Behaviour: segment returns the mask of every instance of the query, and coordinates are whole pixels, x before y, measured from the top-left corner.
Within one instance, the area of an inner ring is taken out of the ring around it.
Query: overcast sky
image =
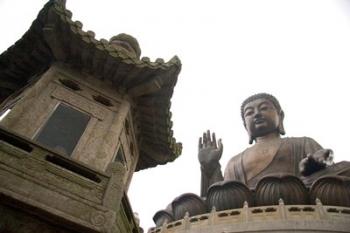
[[[175,1],[161,0],[96,1],[68,0],[67,6],[73,13],[73,19],[83,22],[83,30],[93,30],[98,38],[108,38],[123,32],[135,36],[139,41],[142,51],[142,56],[150,57],[152,61],[159,57],[168,60],[175,55],[179,56],[183,65],[172,100],[172,107],[175,137],[183,144],[183,154],[175,162],[136,173],[129,191],[129,195],[134,211],[139,213],[142,225],[146,230],[153,225],[152,218],[155,212],[166,207],[175,197],[188,191],[199,194],[200,176],[197,154],[197,138],[207,129],[215,131],[218,137],[223,139],[224,153],[221,163],[224,168],[229,158],[240,152],[248,146],[248,138],[240,117],[240,104],[246,97],[259,92],[267,92],[277,96],[285,112],[285,128],[288,136],[308,136],[313,138],[324,147],[333,149],[335,153],[335,161],[350,160],[350,152],[347,148],[350,126],[350,96],[348,80],[350,76],[350,0],[297,0],[281,1],[243,0],[239,1],[227,0],[179,0]],[[1,30],[0,51],[4,51],[24,34],[46,1],[40,0],[25,1],[15,0],[0,0],[0,26]]]

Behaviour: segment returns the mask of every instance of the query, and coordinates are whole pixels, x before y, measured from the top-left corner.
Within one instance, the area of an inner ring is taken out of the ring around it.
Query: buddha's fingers
[[[212,146],[215,148],[219,148],[217,147],[216,136],[214,132],[213,131],[212,136]]]
[[[218,142],[218,149],[220,153],[221,155],[223,151],[223,148],[222,139],[219,139]]]
[[[205,149],[207,146],[207,137],[205,131],[203,134],[203,143]]]
[[[199,137],[198,148],[198,149],[202,149],[203,148],[202,137]]]
[[[208,146],[211,146],[212,141],[211,140],[210,130],[207,130],[207,138]]]

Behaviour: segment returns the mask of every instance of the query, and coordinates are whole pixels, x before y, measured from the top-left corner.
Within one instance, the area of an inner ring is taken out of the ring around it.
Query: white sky
[[[68,0],[67,6],[73,13],[73,19],[82,21],[84,30],[93,30],[98,38],[109,38],[114,35],[124,32],[135,36],[140,43],[142,54],[154,60],[159,57],[169,60],[173,55],[178,55],[182,61],[183,67],[172,99],[173,127],[177,140],[183,142],[183,152],[180,158],[173,163],[136,173],[129,191],[129,195],[134,211],[139,213],[142,225],[145,230],[154,225],[152,219],[155,212],[166,207],[176,196],[186,192],[199,194],[200,180],[199,166],[197,160],[197,139],[207,129],[215,130],[218,138],[223,138],[224,154],[221,163],[224,168],[229,158],[238,153],[248,146],[248,138],[242,124],[239,111],[241,102],[247,97],[257,92],[267,92],[277,96],[286,114],[285,121],[286,136],[311,136],[324,147],[334,149],[336,161],[350,160],[350,153],[347,147],[350,124],[349,85],[347,81],[350,76],[350,1],[346,0],[235,0],[179,0],[175,1],[163,0],[94,1]],[[0,26],[1,30],[0,51],[4,51],[23,35],[46,1],[42,0],[23,1],[17,0],[0,0]]]

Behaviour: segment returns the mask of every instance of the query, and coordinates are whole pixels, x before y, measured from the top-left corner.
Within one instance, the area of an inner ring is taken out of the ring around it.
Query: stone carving
[[[211,134],[209,130],[199,139],[199,149],[198,156],[201,167],[202,176],[201,185],[201,196],[205,198],[209,186],[216,182],[223,180],[236,180],[248,185],[249,188],[254,188],[261,178],[274,173],[289,174],[296,176],[307,176],[317,172],[333,164],[332,150],[324,149],[314,140],[306,137],[280,138],[285,134],[283,123],[284,113],[278,101],[274,96],[265,93],[261,93],[249,97],[243,103],[241,107],[241,114],[244,125],[248,133],[250,144],[256,143],[232,158],[228,163],[223,177],[219,161],[223,151],[223,145],[220,138],[217,143],[215,133]]]
[[[95,226],[101,226],[105,224],[106,222],[106,217],[100,213],[96,212],[92,212],[90,216],[90,219],[91,223]]]
[[[112,37],[109,41],[110,45],[114,46],[117,49],[121,49],[121,51],[126,52],[130,55],[135,58],[140,59],[141,51],[140,47],[136,39],[128,34],[122,33]]]

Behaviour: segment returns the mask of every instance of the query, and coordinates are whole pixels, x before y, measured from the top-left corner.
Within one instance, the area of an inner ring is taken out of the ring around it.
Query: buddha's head
[[[246,129],[249,135],[249,143],[252,144],[255,139],[275,132],[279,133],[279,134],[284,136],[285,132],[283,124],[284,114],[278,101],[275,97],[269,94],[263,93],[259,93],[249,97],[242,103],[241,108],[241,115]]]
[[[141,54],[141,50],[139,45],[136,39],[128,34],[122,33],[112,37],[109,42],[110,42],[111,45],[114,46],[124,49],[130,53],[135,57],[139,59]]]

